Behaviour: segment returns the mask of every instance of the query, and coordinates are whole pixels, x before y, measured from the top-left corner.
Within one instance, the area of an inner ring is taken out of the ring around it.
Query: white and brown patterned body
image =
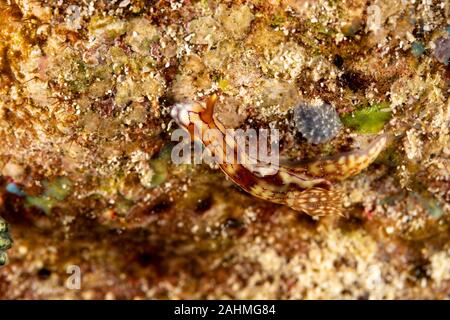
[[[301,211],[313,216],[319,216],[327,214],[337,214],[342,215],[341,196],[332,189],[332,183],[357,174],[375,160],[386,144],[386,136],[380,135],[364,150],[359,150],[337,155],[333,157],[318,160],[303,164],[280,165],[275,168],[271,167],[270,174],[264,175],[254,169],[259,166],[249,166],[236,162],[218,161],[220,168],[227,176],[244,190],[257,197],[276,203],[286,205],[297,211]],[[224,160],[226,156],[226,148],[234,151],[234,159],[247,157],[239,153],[234,140],[227,136],[223,124],[213,117],[214,106],[218,96],[214,95],[207,100],[205,107],[198,103],[188,103],[178,104],[173,107],[171,114],[178,124],[190,133],[192,138],[197,139],[212,151],[217,158]],[[198,132],[204,132],[208,129],[214,129],[220,131],[223,141],[216,145],[213,136],[199,136],[194,135],[195,128]]]

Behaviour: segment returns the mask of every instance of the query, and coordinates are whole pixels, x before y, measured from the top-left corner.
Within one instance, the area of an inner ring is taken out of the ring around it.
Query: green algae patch
[[[46,188],[45,193],[45,195],[49,197],[60,201],[65,199],[69,194],[71,189],[71,182],[66,178],[57,178],[57,179],[53,181],[50,183],[46,183],[44,184]]]
[[[64,78],[70,91],[74,93],[84,93],[88,89],[91,84],[93,80],[90,76],[91,71],[88,66],[84,61],[80,59],[76,59],[71,63],[70,67],[70,71],[66,73]]]
[[[150,160],[150,165],[154,172],[151,183],[151,187],[156,187],[160,185],[166,181],[168,176],[168,167],[170,164],[171,158],[171,147],[165,146],[155,159]]]
[[[432,198],[427,198],[429,199],[424,199],[424,205],[428,212],[430,216],[436,219],[437,219],[443,216],[444,212],[440,205],[439,204],[436,200]]]
[[[287,20],[285,15],[281,14],[275,14],[272,18],[270,22],[270,26],[274,28],[281,27]]]
[[[71,182],[67,178],[61,177],[56,179],[51,182],[44,182],[45,190],[43,194],[39,196],[30,196],[26,197],[26,205],[36,207],[43,211],[46,215],[50,214],[53,207],[58,204],[58,202],[66,199],[69,194],[71,190]]]
[[[377,133],[381,131],[386,123],[390,120],[392,115],[387,103],[380,103],[365,107],[351,113],[343,115],[341,118],[341,120],[344,126],[352,129],[359,133]]]
[[[435,219],[439,219],[443,216],[444,212],[439,203],[437,200],[428,194],[421,194],[414,192],[413,191],[413,196],[417,199],[426,210],[429,216]]]
[[[114,208],[116,213],[120,216],[126,216],[133,206],[134,202],[124,197],[121,197],[115,204]]]
[[[26,198],[26,204],[29,206],[35,207],[41,210],[47,215],[51,214],[51,210],[55,205],[57,201],[47,196],[30,196]]]
[[[424,46],[421,42],[415,41],[414,41],[411,46],[411,50],[412,54],[416,57],[420,57],[425,51],[425,47]]]
[[[227,90],[229,87],[229,81],[225,79],[223,79],[222,78],[218,80],[218,88],[223,91],[227,91]]]

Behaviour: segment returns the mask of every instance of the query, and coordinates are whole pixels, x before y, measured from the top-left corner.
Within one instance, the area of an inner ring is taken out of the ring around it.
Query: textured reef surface
[[[0,298],[157,299],[237,298],[250,299],[337,299],[450,298],[450,175],[449,110],[450,4],[444,0],[316,0],[197,0],[124,0],[120,1],[92,0],[0,0],[0,217],[0,264],[9,257],[9,263],[0,269]],[[390,136],[387,148],[366,171],[338,184],[348,218],[329,216],[316,220],[287,208],[260,200],[240,190],[216,168],[205,165],[174,165],[171,160],[171,132],[177,127],[169,114],[174,103],[189,100],[202,101],[213,92],[220,92],[215,115],[229,128],[278,128],[280,132],[280,152],[283,157],[304,160],[364,147],[375,135],[384,132]],[[81,273],[80,288],[67,285],[74,265]]]

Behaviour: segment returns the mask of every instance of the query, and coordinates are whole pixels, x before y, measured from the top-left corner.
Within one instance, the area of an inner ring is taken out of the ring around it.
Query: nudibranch
[[[369,166],[383,149],[387,141],[387,136],[382,134],[377,137],[363,150],[356,150],[326,158],[316,160],[306,163],[295,163],[279,165],[274,169],[262,174],[257,165],[249,166],[236,162],[218,161],[219,167],[230,179],[244,190],[256,197],[279,204],[285,205],[297,211],[306,213],[314,217],[332,214],[344,215],[342,208],[340,193],[333,189],[333,183],[357,174]],[[225,149],[231,149],[234,153],[234,159],[246,156],[240,154],[235,142],[227,138],[225,126],[214,116],[214,107],[217,101],[217,94],[209,97],[204,105],[196,102],[181,103],[174,105],[171,111],[171,115],[178,125],[190,133],[191,138],[199,141],[207,148],[215,143],[214,138],[218,136],[197,136],[195,132],[202,132],[206,129],[214,129],[221,133],[223,141],[210,149],[221,159],[225,159]]]

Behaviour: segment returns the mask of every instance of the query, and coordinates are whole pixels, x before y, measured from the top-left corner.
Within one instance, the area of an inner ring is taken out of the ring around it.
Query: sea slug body
[[[341,203],[341,195],[332,188],[333,183],[357,174],[370,165],[384,148],[387,140],[386,136],[381,134],[371,142],[366,149],[340,154],[334,156],[305,163],[297,163],[293,165],[278,165],[265,175],[252,169],[259,166],[248,166],[235,162],[218,162],[219,167],[230,179],[244,190],[256,197],[287,206],[297,211],[304,212],[312,216],[321,216],[329,214],[336,214],[344,216]],[[221,147],[212,148],[212,152],[218,154],[220,159],[225,159],[225,149],[232,149],[235,155],[233,159],[245,158],[234,142],[227,138],[225,126],[212,114],[217,100],[217,95],[214,94],[207,99],[205,106],[195,102],[188,102],[176,104],[171,111],[171,115],[180,127],[190,133],[192,139],[200,140],[206,147],[211,146],[215,141],[194,135],[195,129],[211,129],[218,130],[222,135]]]

